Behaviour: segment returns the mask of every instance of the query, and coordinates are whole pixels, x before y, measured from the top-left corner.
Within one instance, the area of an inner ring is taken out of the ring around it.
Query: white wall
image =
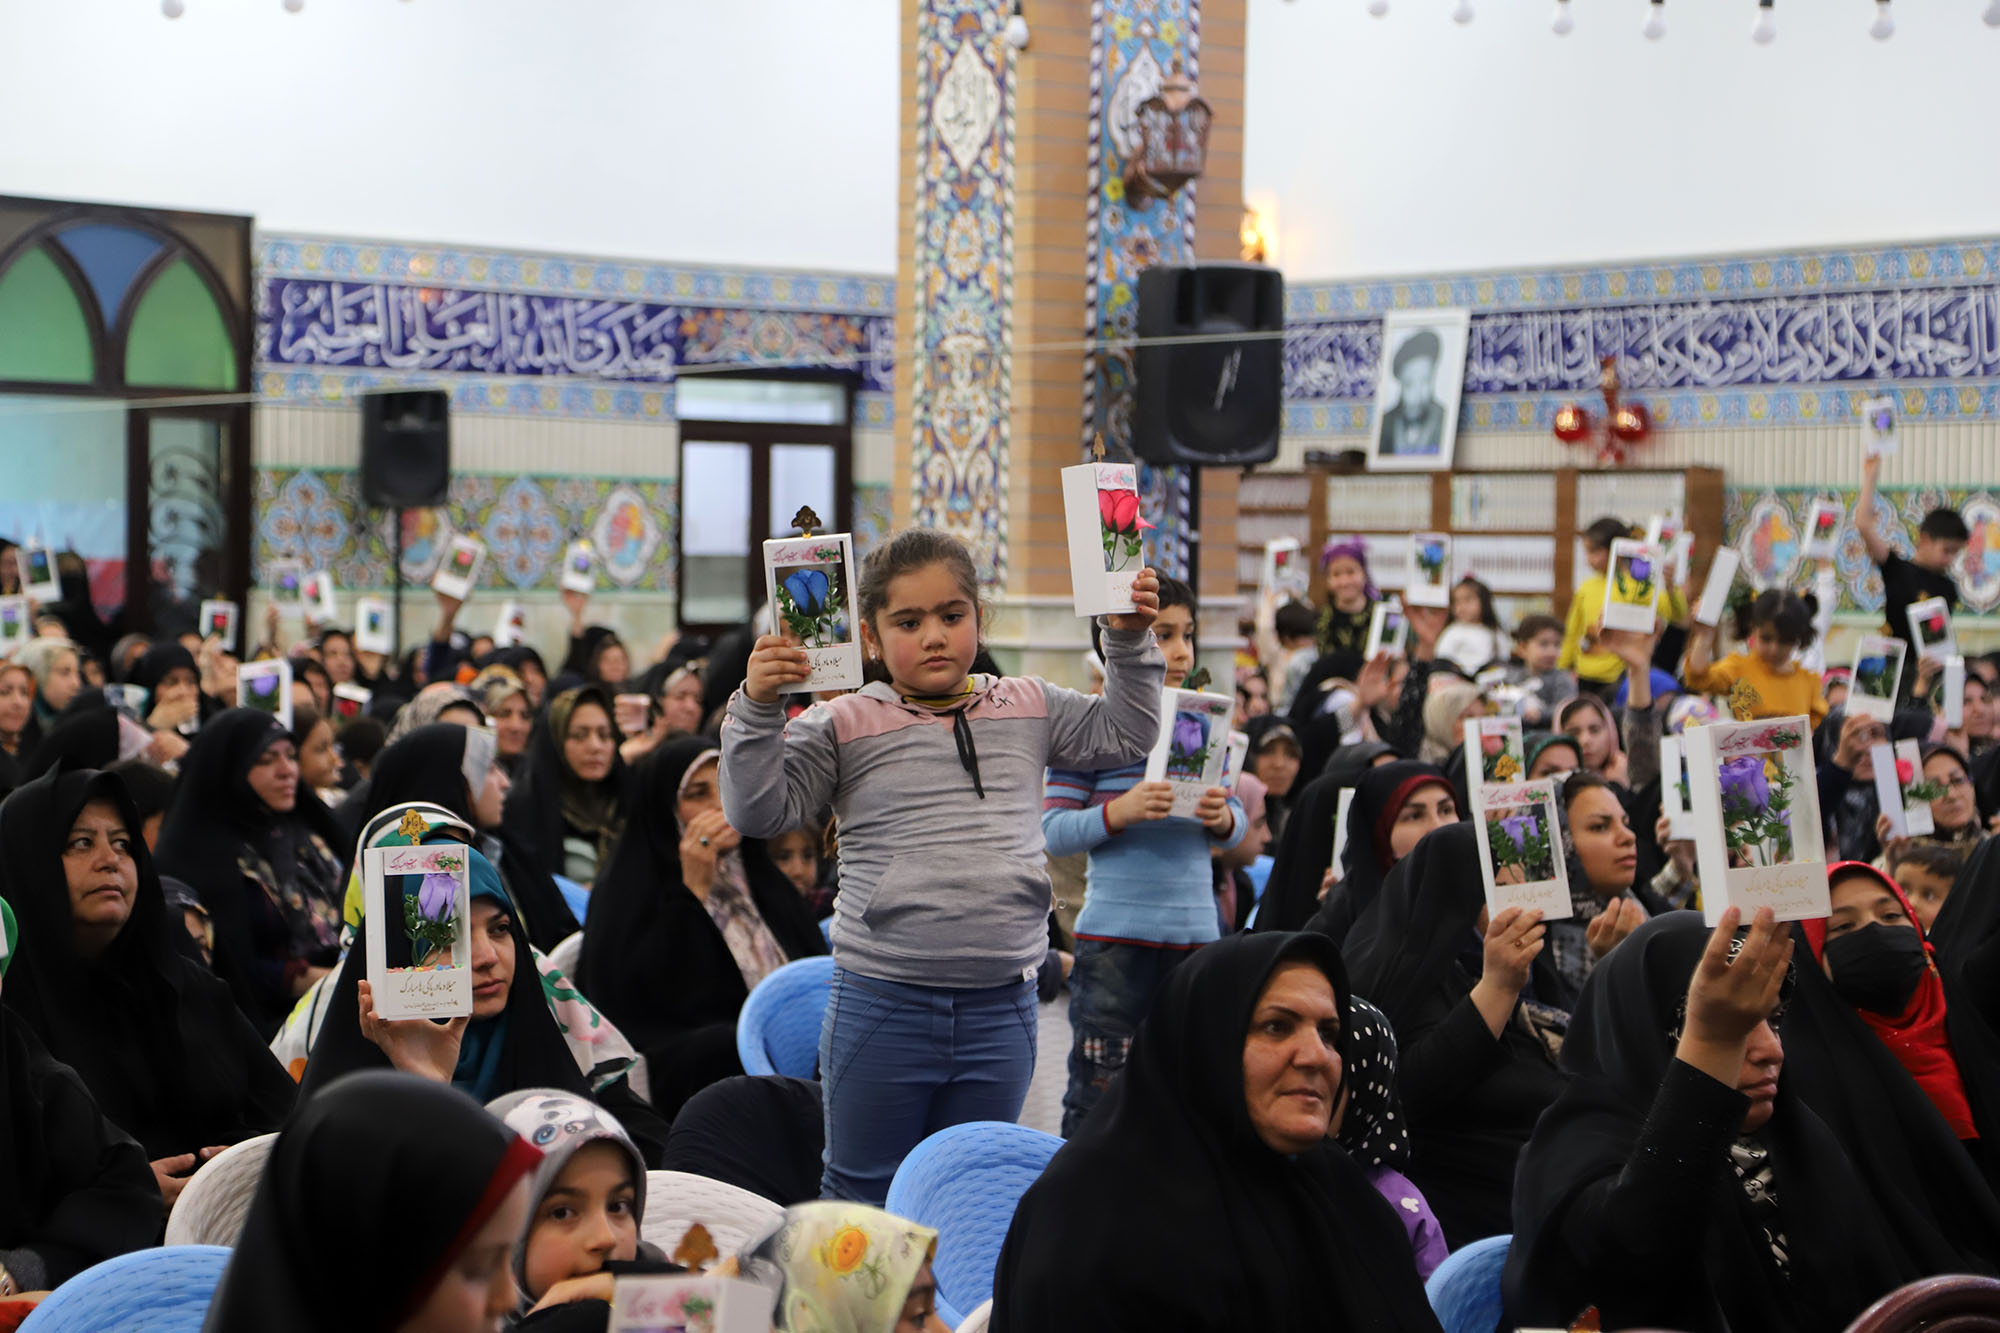
[[[1987,143],[2000,32],[1983,26],[1976,0],[1896,4],[1897,35],[1883,44],[1866,35],[1875,8],[1865,0],[1782,0],[1774,9],[1781,33],[1769,47],[1750,42],[1755,0],[1670,0],[1663,41],[1642,39],[1643,0],[1574,0],[1576,31],[1560,39],[1549,28],[1554,0],[1475,0],[1477,19],[1463,28],[1451,21],[1451,0],[1393,0],[1389,15],[1371,19],[1362,0],[1250,0],[1244,190],[1253,206],[1275,206],[1279,262],[1294,279],[1436,272],[1988,234],[2000,225],[2000,184]]]
[[[899,8],[893,0],[311,0],[294,16],[274,0],[187,0],[183,19],[165,20],[157,0],[0,0],[0,192],[249,213],[266,229],[704,263],[877,272],[895,271]]]

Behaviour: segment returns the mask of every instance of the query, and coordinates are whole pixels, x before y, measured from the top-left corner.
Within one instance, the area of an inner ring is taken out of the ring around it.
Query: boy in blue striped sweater
[[[1050,856],[1088,852],[1087,893],[1075,926],[1075,962],[1069,980],[1073,1038],[1062,1128],[1065,1137],[1075,1132],[1124,1061],[1133,1034],[1168,973],[1195,950],[1219,937],[1211,849],[1233,847],[1245,835],[1246,823],[1239,803],[1224,787],[1209,788],[1194,818],[1169,818],[1172,795],[1168,782],[1144,782],[1144,759],[1118,768],[1091,772],[1049,769],[1041,820]],[[1195,598],[1187,583],[1162,577],[1154,633],[1166,661],[1166,687],[1179,688],[1195,664]]]

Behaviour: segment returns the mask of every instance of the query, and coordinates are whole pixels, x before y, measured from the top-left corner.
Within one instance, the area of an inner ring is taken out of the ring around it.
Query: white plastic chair
[[[267,1159],[277,1135],[273,1133],[250,1138],[230,1147],[201,1166],[188,1181],[168,1217],[164,1244],[235,1246]]]
[[[774,1229],[783,1218],[783,1210],[777,1203],[734,1185],[686,1172],[654,1170],[648,1172],[647,1197],[641,1236],[671,1257],[690,1226],[698,1221],[707,1229],[721,1257],[736,1255]]]
[[[956,1333],[987,1333],[993,1312],[993,1300],[989,1298],[969,1313],[957,1327]]]
[[[564,938],[547,954],[548,960],[556,966],[574,983],[583,941],[583,932],[579,930]]]

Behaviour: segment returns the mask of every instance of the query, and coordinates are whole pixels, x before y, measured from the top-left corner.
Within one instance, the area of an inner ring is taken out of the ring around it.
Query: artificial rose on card
[[[436,859],[437,870],[423,874],[417,894],[405,896],[405,932],[412,944],[412,966],[425,967],[434,953],[450,951],[456,940],[456,897],[459,883],[458,872],[466,865],[462,857],[442,853]]]
[[[1555,878],[1554,855],[1547,828],[1536,814],[1524,810],[1509,814],[1492,812],[1487,815],[1488,838],[1494,862],[1496,883],[1537,883]]]
[[[1135,491],[1121,489],[1099,489],[1098,494],[1106,572],[1120,572],[1141,555],[1142,544],[1138,497]]]
[[[1444,544],[1436,541],[1424,541],[1417,544],[1415,557],[1424,582],[1434,584],[1444,582],[1446,558]]]
[[[1748,739],[1749,750],[1721,761],[1719,769],[1725,839],[1731,868],[1785,865],[1794,858],[1795,839],[1791,823],[1791,796],[1796,780],[1784,761],[1784,752],[1799,745],[1799,734],[1788,728],[1775,728]]]
[[[1896,762],[1896,773],[1905,806],[1941,799],[1947,790],[1942,782],[1926,777],[1919,780],[1914,766],[1909,760],[1899,758]]]

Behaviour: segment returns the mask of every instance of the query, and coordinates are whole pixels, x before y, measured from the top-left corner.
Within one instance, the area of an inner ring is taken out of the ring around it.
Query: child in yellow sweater
[[[1737,633],[1747,646],[1719,661],[1711,661],[1715,627],[1697,625],[1691,634],[1683,665],[1683,677],[1690,690],[1727,696],[1733,715],[1746,719],[1809,715],[1815,727],[1829,710],[1821,691],[1821,676],[1794,663],[1795,652],[1809,646],[1815,638],[1812,607],[1796,593],[1768,588],[1737,613]]]
[[[1632,536],[1631,530],[1619,519],[1607,517],[1596,520],[1581,534],[1585,557],[1593,575],[1577,588],[1570,602],[1558,666],[1576,673],[1579,682],[1598,691],[1606,699],[1627,670],[1621,656],[1595,643],[1607,596],[1607,575],[1612,541]],[[1657,615],[1666,623],[1679,623],[1689,616],[1685,593],[1671,582],[1670,562],[1662,561],[1663,584],[1656,602]]]

